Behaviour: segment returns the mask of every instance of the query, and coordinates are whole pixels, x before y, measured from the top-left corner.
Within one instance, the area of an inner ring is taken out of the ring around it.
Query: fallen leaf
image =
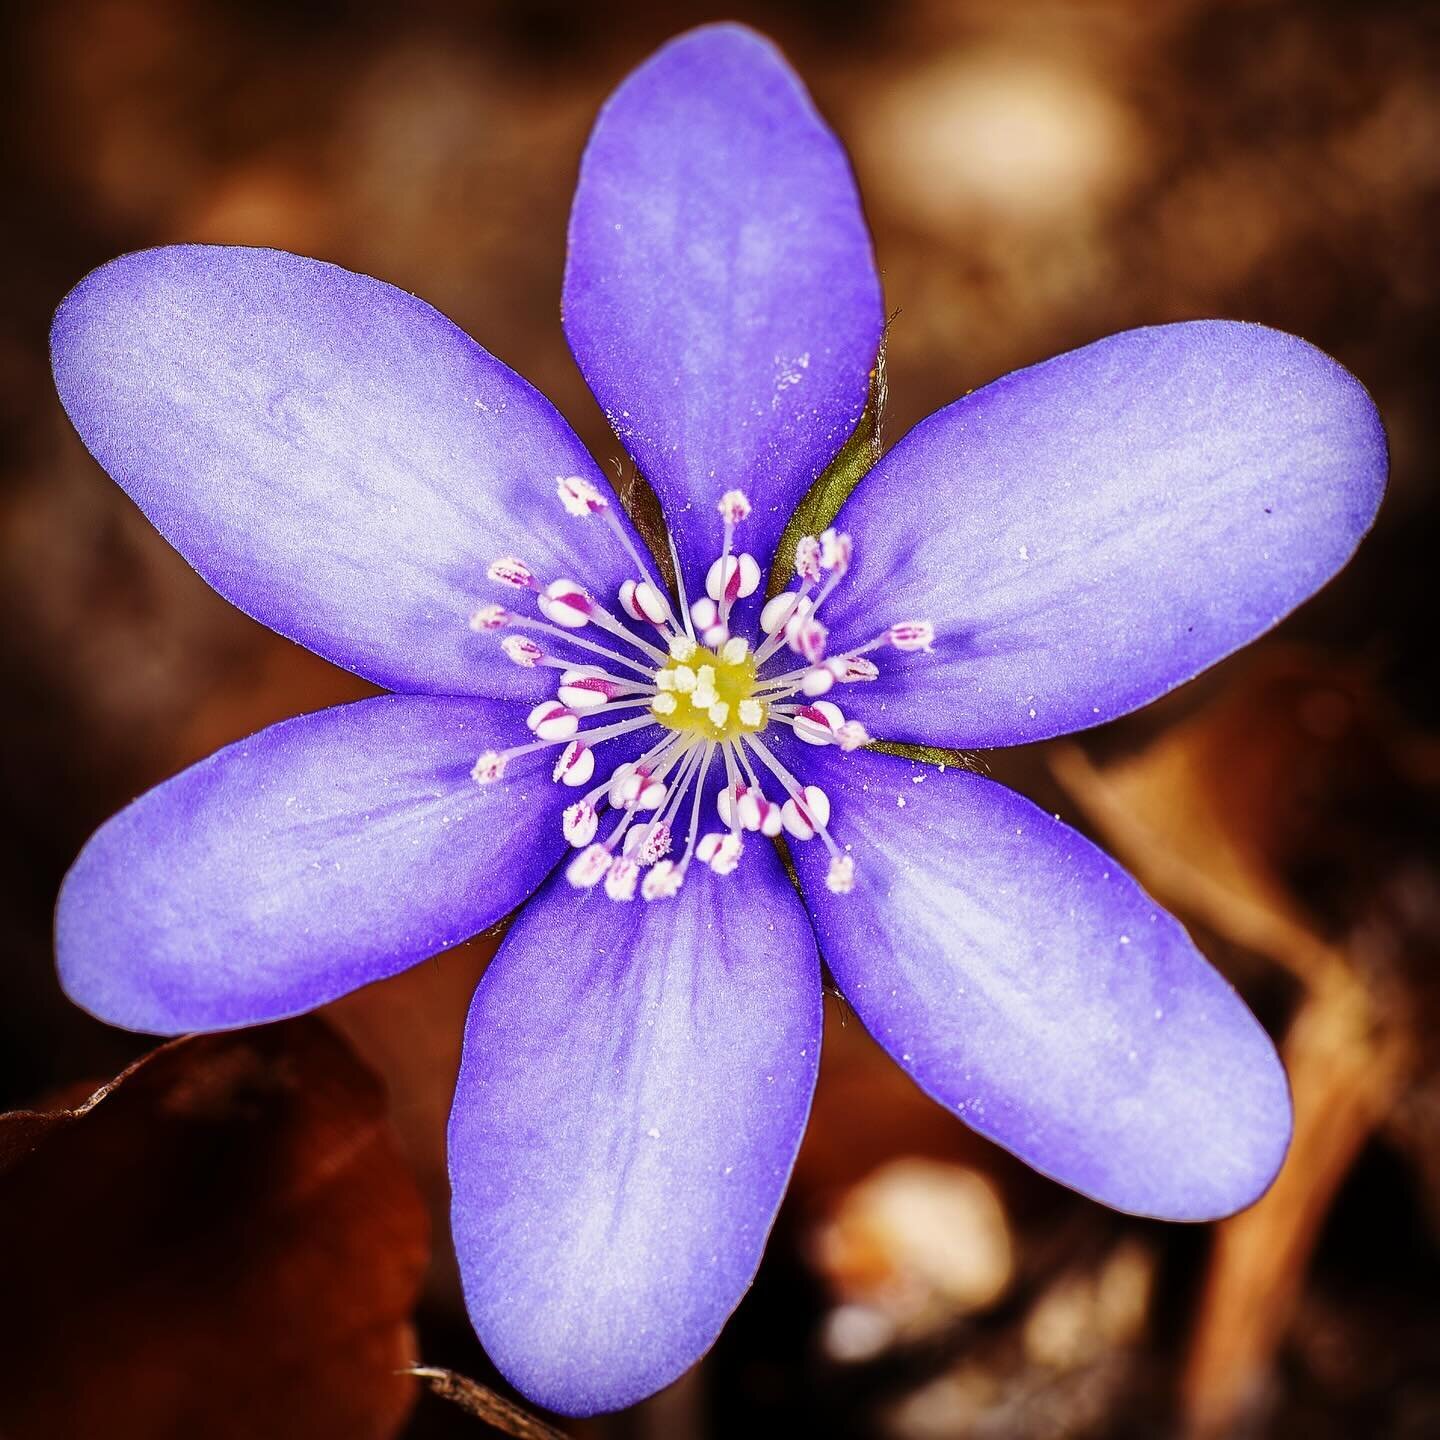
[[[425,1211],[386,1123],[384,1093],[376,1078],[323,1022],[308,1017],[254,1030],[181,1039],[161,1046],[75,1107],[0,1115],[0,1284],[9,1332],[0,1348],[0,1433],[10,1440],[92,1437],[103,1440],[220,1440],[296,1434],[310,1440],[377,1440],[397,1434],[414,1401],[412,1311],[429,1250]]]

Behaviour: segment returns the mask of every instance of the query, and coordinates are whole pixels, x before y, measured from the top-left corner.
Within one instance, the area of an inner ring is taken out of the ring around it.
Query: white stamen
[[[846,722],[843,714],[835,703],[821,700],[812,705],[797,707],[794,713],[794,731],[797,738],[811,745],[822,746],[832,743],[835,732]]]
[[[826,793],[817,786],[808,785],[803,788],[803,803],[794,796],[786,800],[782,808],[782,819],[785,830],[797,840],[806,841],[812,838],[828,824],[831,811],[830,802]]]
[[[720,660],[729,665],[738,665],[744,662],[749,652],[749,643],[742,637],[734,637],[726,640],[719,653]]]
[[[495,560],[488,567],[487,576],[492,580],[519,588],[534,588],[536,584],[535,575],[525,563],[512,556],[506,556]]]
[[[494,783],[502,777],[506,763],[506,756],[490,749],[480,755],[472,768],[471,777],[477,784],[482,786]]]
[[[667,793],[667,786],[654,775],[652,771],[639,765],[626,763],[617,768],[611,779],[609,791],[610,804],[618,808],[641,810],[656,810],[663,804]]]
[[[879,670],[874,663],[860,656],[848,655],[830,658],[825,664],[840,682],[844,684],[873,681],[878,678]]]
[[[797,541],[794,558],[794,566],[797,576],[802,579],[813,583],[819,580],[821,573],[822,546],[814,536],[806,535]]]
[[[922,650],[928,652],[932,649],[934,640],[934,627],[929,621],[908,621],[892,624],[887,633],[887,637],[892,645],[901,651],[910,652]]]
[[[629,832],[624,847],[625,855],[632,856],[641,866],[654,864],[670,850],[672,838],[669,826],[662,822]]]
[[[566,870],[566,878],[573,887],[581,889],[592,889],[605,874],[611,863],[611,854],[603,845],[592,844],[572,860]]]
[[[505,654],[512,662],[525,668],[533,668],[545,658],[544,651],[534,641],[519,635],[508,635],[501,640],[501,647]]]
[[[729,525],[733,526],[748,517],[752,508],[747,496],[737,488],[724,492],[717,506],[718,511]]]
[[[607,508],[609,502],[600,490],[589,480],[578,476],[557,478],[557,494],[567,512],[573,516],[580,517],[599,512]]]
[[[500,605],[485,605],[476,610],[469,621],[471,630],[482,633],[495,630],[503,627],[509,623],[512,617],[510,612]]]
[[[809,697],[816,698],[825,695],[836,683],[836,675],[826,664],[806,670],[800,685],[801,692]]]
[[[633,900],[641,871],[639,865],[631,858],[621,857],[613,860],[605,878],[605,892],[612,901],[626,902]]]
[[[562,817],[562,831],[568,843],[576,847],[588,845],[593,839],[598,827],[598,812],[596,807],[590,800],[581,800],[566,808]]]
[[[737,827],[772,837],[779,834],[783,826],[781,807],[768,800],[758,787],[739,784],[721,791],[717,797],[717,810],[723,822],[733,828]],[[733,797],[732,788],[738,795],[738,800]]]
[[[631,687],[603,677],[597,676],[583,669],[569,669],[562,673],[560,686],[557,691],[557,698],[569,708],[582,714],[592,713],[602,708],[619,694]]]
[[[650,708],[656,716],[667,716],[673,714],[679,706],[674,694],[667,691],[661,691],[654,696]]]
[[[674,573],[679,603],[679,612],[684,621],[687,636],[693,644],[693,629],[687,601],[687,596],[682,567],[673,531],[667,531],[667,541]],[[689,656],[677,656],[683,659]]]
[[[661,626],[671,619],[670,602],[656,586],[647,581],[626,580],[621,585],[619,595],[621,607],[632,619]]]
[[[841,576],[848,570],[852,553],[851,537],[845,533],[837,532],[833,527],[824,531],[820,538],[821,551],[820,556],[821,567],[828,571],[838,571]]]
[[[843,752],[850,752],[870,743],[871,738],[866,728],[861,722],[852,720],[841,724],[835,731],[835,742]]]
[[[569,787],[578,787],[589,782],[595,770],[595,757],[593,749],[580,740],[572,740],[562,752],[552,771],[552,780],[560,782]]]
[[[855,866],[853,858],[847,854],[831,856],[826,878],[827,889],[838,895],[850,893],[854,889],[855,877]]]
[[[736,555],[725,555],[711,564],[706,579],[706,592],[711,600],[718,603],[747,597],[757,590],[761,581],[760,569],[753,556],[747,553]]]
[[[690,660],[697,652],[699,647],[692,636],[678,634],[671,637],[668,646],[668,652],[671,658],[677,661],[684,662]]]
[[[729,718],[730,706],[726,701],[717,701],[708,707],[707,718],[718,729],[724,727]]]
[[[823,657],[828,639],[828,629],[819,621],[812,617],[797,622],[792,620],[789,627],[790,633],[789,643],[792,649],[803,656],[812,666],[818,664]]]
[[[753,697],[748,697],[740,702],[738,709],[738,717],[743,725],[753,728],[760,726],[764,718],[764,707],[761,701]]]
[[[555,700],[546,700],[534,706],[527,717],[526,725],[540,740],[559,741],[574,735],[579,728],[579,717]]]
[[[583,628],[590,621],[595,609],[593,602],[581,586],[572,581],[561,579],[550,583],[538,600],[539,609],[550,621],[567,629]]]
[[[647,901],[670,898],[677,894],[683,883],[684,875],[670,860],[661,860],[647,872],[641,886],[642,897]]]
[[[718,875],[728,875],[737,870],[744,848],[742,840],[734,833],[711,832],[702,837],[696,847],[696,858]]]
[[[768,635],[773,635],[788,622],[803,599],[800,591],[784,591],[769,600],[762,610],[760,618],[761,629]]]

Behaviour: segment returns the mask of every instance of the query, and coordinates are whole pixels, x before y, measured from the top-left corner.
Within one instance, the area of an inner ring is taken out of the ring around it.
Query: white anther
[[[579,517],[605,510],[608,506],[608,501],[599,489],[590,481],[581,476],[557,477],[557,494],[567,512],[573,516]]]
[[[839,707],[832,702],[821,700],[811,705],[798,708],[794,715],[794,732],[797,738],[811,745],[822,746],[832,743],[836,732],[846,721]]]
[[[611,682],[589,674],[583,670],[567,670],[561,674],[561,683],[557,691],[557,699],[570,709],[581,714],[592,713],[604,707],[617,693],[617,687]]]
[[[715,601],[707,597],[700,597],[693,602],[690,607],[690,614],[696,626],[702,630],[707,630],[717,625],[719,621],[719,607]]]
[[[573,887],[581,889],[592,889],[605,874],[611,863],[611,855],[603,845],[591,844],[573,859],[566,868],[566,878]]]
[[[641,866],[654,864],[669,851],[671,844],[671,831],[669,826],[663,823],[632,830],[627,833],[623,847],[625,855],[633,857]]]
[[[794,557],[794,566],[797,576],[803,580],[818,581],[821,574],[821,564],[822,548],[820,543],[814,536],[806,535],[797,542]]]
[[[529,713],[526,723],[529,729],[541,740],[558,741],[574,735],[579,727],[579,717],[555,699],[539,702]]]
[[[719,658],[727,665],[738,665],[744,662],[749,652],[749,644],[744,638],[736,636],[727,640],[719,651]]]
[[[760,822],[758,828],[760,833],[771,838],[778,836],[783,828],[783,810],[781,806],[761,797],[760,803]]]
[[[661,860],[646,874],[641,886],[642,897],[647,901],[671,898],[677,894],[683,882],[683,874],[670,860]]]
[[[680,694],[689,694],[695,690],[697,682],[697,675],[695,670],[688,665],[680,664],[669,672],[673,678],[673,689]]]
[[[499,605],[485,605],[476,610],[469,623],[472,630],[478,632],[489,632],[503,627],[509,623],[512,617],[511,612]]]
[[[794,797],[787,799],[782,808],[782,819],[785,830],[795,838],[802,841],[811,839],[828,823],[830,812],[830,802],[825,792],[816,786],[804,786],[802,803]]]
[[[781,808],[771,802],[760,792],[752,790],[740,799],[739,814],[741,826],[747,830],[771,835],[778,834],[782,826]]]
[[[588,800],[580,800],[565,809],[562,816],[562,831],[567,842],[576,848],[588,845],[593,839],[598,827],[598,812],[596,806]]]
[[[654,778],[650,771],[627,763],[617,768],[610,781],[609,796],[611,804],[617,807],[640,810],[653,810],[659,808],[666,796],[667,788],[663,782]]]
[[[706,582],[706,592],[710,599],[718,603],[723,599],[734,600],[747,597],[758,589],[761,579],[760,567],[751,554],[742,553],[738,555],[722,556],[713,562],[707,573]]]
[[[471,777],[479,785],[487,785],[498,781],[503,775],[506,764],[506,756],[490,749],[480,755],[472,768]]]
[[[752,508],[747,496],[737,488],[724,492],[717,505],[717,509],[725,520],[732,525],[737,524],[750,514]]]
[[[763,722],[765,711],[763,703],[752,697],[741,701],[738,708],[738,716],[741,724],[751,728],[758,728]]]
[[[729,719],[730,707],[728,702],[718,700],[707,709],[707,719],[718,729],[723,728]]]
[[[593,603],[582,587],[570,580],[560,579],[550,583],[537,602],[543,614],[554,623],[567,628],[581,628],[587,624],[594,607]]]
[[[653,713],[659,716],[667,716],[672,714],[676,711],[678,703],[674,694],[666,691],[661,691],[654,696],[650,707]]]
[[[612,806],[619,806],[622,802],[623,787],[628,779],[635,773],[636,767],[633,762],[624,762],[617,766],[609,778],[607,795],[609,802]]]
[[[676,634],[669,639],[668,646],[668,652],[672,659],[682,662],[687,661],[693,657],[699,648],[695,641],[689,636],[684,634]],[[692,617],[696,607],[692,606]]]
[[[744,847],[739,837],[729,832],[711,832],[700,838],[695,852],[698,860],[707,865],[716,875],[730,875],[738,867]]]
[[[658,691],[675,691],[675,670],[667,668],[655,673],[654,682]]]
[[[835,731],[835,740],[842,751],[849,752],[862,747],[870,743],[871,738],[865,726],[860,722],[852,720],[841,724]]]
[[[732,827],[737,824],[743,828],[754,831],[760,828],[762,796],[757,792],[742,785],[736,785],[737,797],[732,803],[729,787],[717,797],[717,808],[724,823]]]
[[[826,665],[841,683],[850,683],[872,681],[878,678],[879,670],[875,664],[863,656],[839,656],[826,661]]]
[[[826,881],[827,890],[838,895],[850,893],[854,889],[855,877],[855,866],[853,858],[847,854],[832,856],[827,872]]]
[[[817,665],[824,655],[829,633],[826,627],[815,618],[805,618],[797,621],[793,619],[786,628],[789,646],[798,653],[812,665]]]
[[[618,594],[620,608],[634,620],[643,620],[644,616],[635,602],[635,592],[639,582],[628,579],[622,582]]]
[[[934,639],[934,627],[929,621],[907,621],[892,624],[887,633],[887,638],[894,647],[905,652],[924,650],[928,652],[932,648]]]
[[[526,564],[513,556],[506,556],[495,560],[488,566],[487,575],[489,579],[520,588],[531,588],[536,584],[534,574]]]
[[[595,767],[595,758],[593,750],[581,740],[572,740],[563,750],[552,771],[552,780],[560,782],[570,787],[577,787],[586,784],[592,778]]]
[[[501,647],[506,656],[514,663],[525,668],[534,668],[544,657],[544,652],[540,646],[526,637],[518,635],[508,635],[501,640]]]
[[[775,596],[763,607],[760,618],[761,630],[768,635],[772,635],[788,622],[802,598],[798,591],[785,591]]]
[[[746,792],[746,788],[740,781],[723,788],[716,796],[716,809],[723,823],[729,827],[735,823],[733,819],[733,808],[737,802],[737,794],[743,796]]]
[[[698,683],[690,698],[692,706],[702,711],[708,712],[712,706],[717,703],[718,698],[713,681],[703,681]]]
[[[641,871],[635,861],[621,856],[613,861],[605,878],[605,892],[611,900],[625,902],[633,900]]]
[[[621,607],[630,617],[639,621],[662,625],[670,619],[671,612],[668,600],[655,586],[645,581],[626,580],[620,587],[619,595]]]
[[[832,688],[836,681],[836,676],[830,668],[824,665],[809,669],[803,677],[800,688],[807,697],[822,697]]]
[[[824,531],[820,538],[821,549],[820,562],[822,568],[828,571],[837,571],[843,576],[849,565],[852,553],[852,538],[846,533],[838,532],[832,527]]]

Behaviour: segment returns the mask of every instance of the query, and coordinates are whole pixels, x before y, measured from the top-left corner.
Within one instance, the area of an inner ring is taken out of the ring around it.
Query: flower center
[[[747,833],[822,842],[831,856],[826,885],[837,894],[853,889],[856,859],[831,835],[829,795],[791,773],[761,736],[772,725],[781,725],[807,744],[849,751],[869,743],[869,733],[826,696],[837,686],[874,681],[880,670],[867,656],[886,647],[929,651],[935,634],[928,621],[896,621],[863,645],[827,655],[829,636],[817,612],[850,567],[851,538],[833,529],[798,541],[793,559],[798,586],[772,598],[760,612],[758,645],[730,633],[733,607],[758,591],[762,570],[752,554],[734,551],[735,532],[752,508],[742,491],[726,491],[717,506],[724,523],[722,552],[705,573],[705,594],[687,605],[679,557],[670,541],[680,595],[678,610],[600,491],[582,477],[560,477],[556,494],[574,517],[601,516],[636,568],[618,590],[616,615],[573,579],[542,580],[519,558],[504,556],[489,565],[489,579],[532,594],[537,615],[522,615],[497,604],[482,605],[469,622],[477,633],[508,631],[499,641],[508,660],[527,668],[548,667],[560,671],[555,697],[535,705],[526,717],[534,742],[479,755],[471,774],[477,785],[496,783],[513,757],[555,747],[554,782],[586,791],[563,812],[562,832],[577,851],[565,873],[576,888],[603,887],[613,901],[675,896],[695,862],[724,877],[739,868]],[[647,730],[652,744],[639,756],[597,777],[599,747],[620,735]],[[701,832],[705,797],[718,770],[714,810],[724,829]],[[598,839],[603,816],[611,828]]]
[[[671,645],[672,660],[654,676],[657,691],[650,708],[663,727],[723,744],[766,727],[769,705],[754,696],[758,666],[746,640],[733,636],[716,651],[697,645]],[[684,658],[673,656],[677,648]]]

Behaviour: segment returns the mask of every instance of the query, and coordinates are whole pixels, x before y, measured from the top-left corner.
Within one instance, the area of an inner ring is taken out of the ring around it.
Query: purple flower
[[[752,1278],[803,1133],[821,1045],[821,956],[872,1034],[930,1095],[1045,1174],[1117,1209],[1173,1219],[1215,1218],[1253,1201],[1278,1169],[1291,1129],[1286,1080],[1266,1034],[1175,922],[1085,838],[979,774],[868,749],[868,739],[965,748],[1021,744],[1098,724],[1147,703],[1265,631],[1343,566],[1377,511],[1387,461],[1382,427],[1361,385],[1308,343],[1258,326],[1213,320],[1127,332],[998,381],[926,419],[873,468],[826,531],[795,546],[789,587],[766,603],[764,586],[786,519],[862,418],[884,319],[870,243],[846,157],[773,47],[747,30],[725,25],[684,35],[631,75],[603,110],[583,161],[570,229],[563,324],[581,370],[664,507],[682,594],[672,594],[590,455],[543,397],[419,299],[331,265],[268,250],[175,245],[122,257],[85,278],[57,313],[52,343],[59,395],[91,452],[207,581],[252,617],[396,693],[293,719],[231,746],[143,797],[97,832],[69,873],[58,908],[59,973],[70,997],[108,1022],[157,1034],[255,1024],[311,1008],[477,933],[528,898],[473,1000],[449,1136],[455,1238],[473,1323],[498,1366],[534,1400],[577,1415],[626,1405],[674,1379],[707,1348]],[[767,836],[789,837],[799,893]]]

